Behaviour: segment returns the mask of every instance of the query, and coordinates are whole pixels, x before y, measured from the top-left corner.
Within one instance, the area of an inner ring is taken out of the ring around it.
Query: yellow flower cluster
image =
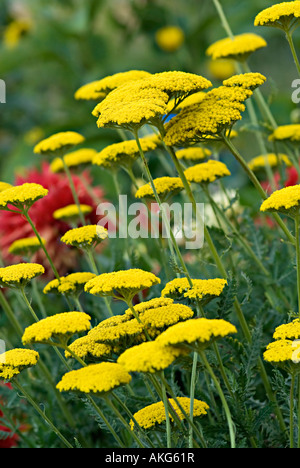
[[[48,294],[52,293],[59,294],[64,294],[69,293],[74,294],[78,294],[83,291],[85,284],[90,280],[96,276],[95,274],[88,272],[79,272],[77,273],[73,273],[67,276],[60,278],[60,281],[57,279],[52,280],[47,284],[43,290],[44,294]]]
[[[264,354],[264,359],[271,364],[279,366],[289,372],[299,371],[298,366],[300,362],[299,353],[300,355],[300,320],[297,319],[290,323],[284,324],[276,328],[273,337],[276,340],[268,345]]]
[[[153,428],[157,425],[163,424],[166,420],[166,415],[165,408],[162,401],[148,406],[136,412],[133,416],[137,424],[143,429],[148,430]],[[178,397],[177,400],[184,413],[181,410],[177,405],[176,401],[172,399],[169,400],[170,404],[175,410],[177,415],[181,420],[185,420],[185,414],[190,414],[190,407],[191,403],[190,398],[186,397]],[[205,416],[210,407],[204,402],[200,400],[194,399],[193,418]],[[133,431],[134,429],[135,423],[131,419],[130,424]],[[174,420],[171,414],[169,414],[171,421],[175,421]]]
[[[36,365],[39,359],[39,354],[35,351],[21,348],[17,348],[6,352],[0,355],[0,379],[7,380],[11,379],[25,369]]]
[[[231,174],[226,165],[220,161],[212,160],[207,161],[209,162],[202,163],[191,167],[185,170],[185,175],[189,183],[193,183],[202,184],[207,184],[215,181],[221,178],[226,176],[230,176]]]
[[[161,28],[156,32],[155,36],[156,42],[161,49],[166,52],[174,52],[178,50],[182,45],[184,43],[185,37],[183,30],[179,26],[166,26]]]
[[[108,363],[104,362],[99,364],[92,364],[86,367],[65,374],[57,385],[57,389],[61,392],[65,391],[89,393],[96,394],[99,396],[103,396],[107,393],[122,385],[130,384],[131,376],[124,368],[124,367],[116,363]]]
[[[253,171],[255,172],[260,170],[266,167],[267,163],[270,167],[274,168],[281,165],[282,164],[284,164],[289,167],[293,165],[292,164],[287,155],[283,154],[268,153],[270,154],[262,155],[258,156],[252,159],[251,160],[248,164],[249,168]]]
[[[86,166],[92,163],[93,159],[97,153],[97,151],[93,149],[84,148],[70,153],[64,156],[64,160],[68,168],[73,169],[78,169],[82,170]],[[50,167],[53,173],[58,173],[64,171],[64,166],[63,162],[61,158],[55,158],[51,163]]]
[[[216,79],[221,81],[230,77],[235,74],[236,70],[235,64],[234,60],[228,59],[221,59],[213,60],[213,59],[208,61],[208,68],[211,75]]]
[[[241,61],[246,60],[249,56],[249,55],[258,50],[267,46],[266,41],[262,37],[252,33],[246,33],[235,36],[234,39],[228,38],[223,39],[216,42],[210,46],[207,50],[207,55],[213,58],[214,60],[224,58],[233,59]]]
[[[107,273],[102,274],[91,280],[85,285],[85,291],[93,295],[119,297],[117,298],[130,300],[140,291],[150,288],[155,285],[160,284],[161,280],[152,273],[138,269],[132,269],[128,270],[123,270],[115,272]]]
[[[68,231],[61,239],[62,242],[70,246],[82,248],[88,248],[98,244],[107,239],[108,235],[108,231],[104,227],[97,225],[89,225],[77,228]]]
[[[87,215],[91,213],[93,209],[91,206],[82,204],[78,206],[75,204],[73,204],[59,209],[54,212],[53,215],[54,219],[63,221],[68,222],[76,221],[79,217],[80,215],[80,211],[83,215]]]
[[[7,189],[12,188],[12,185],[8,183],[4,182],[0,182],[0,193]]]
[[[298,340],[300,337],[300,320],[296,318],[293,322],[281,325],[282,326],[277,327],[272,337],[276,340],[283,339],[294,340]]]
[[[67,312],[54,315],[46,318],[26,328],[23,335],[22,340],[23,344],[40,343],[48,343],[51,339],[55,339],[67,341],[72,336],[77,333],[84,332],[91,328],[91,317],[83,312]]]
[[[195,298],[199,300],[204,300],[206,301],[221,295],[224,289],[227,284],[227,281],[219,278],[206,280],[198,279],[192,279],[193,287],[191,287],[187,278],[176,278],[168,283],[162,291],[162,297],[168,297],[174,299],[188,298],[192,299]]]
[[[110,170],[118,169],[119,167],[130,168],[139,157],[140,154],[138,146],[135,140],[126,141],[107,146],[93,158],[93,164],[97,165]],[[157,145],[153,137],[143,137],[145,138],[140,138],[140,142],[143,152],[146,153],[155,150]]]
[[[198,104],[205,98],[206,94],[206,93],[201,91],[192,94],[185,98],[180,102],[179,103],[175,102],[175,99],[170,100],[168,105],[168,109],[171,114],[175,107],[177,112],[192,105]]]
[[[44,274],[45,270],[43,266],[38,264],[32,263],[23,263],[19,264],[13,265],[6,267],[0,268],[0,286],[13,288],[24,287],[30,281],[35,278]]]
[[[151,373],[155,373],[165,369],[171,365],[178,357],[187,354],[188,351],[170,346],[162,346],[157,341],[149,341],[128,349],[119,357],[117,362],[125,368],[129,372]]]
[[[24,184],[17,186],[12,187],[5,190],[0,193],[0,209],[4,209],[9,210],[11,205],[21,210],[30,208],[36,201],[48,195],[48,190],[43,187],[39,184],[31,183],[24,183]]]
[[[206,148],[196,147],[192,147],[190,148],[186,148],[176,151],[176,155],[179,160],[181,160],[190,162],[197,162],[202,161],[209,158],[212,154],[211,150],[210,150]]]
[[[160,297],[159,298],[155,298],[145,302],[141,302],[141,303],[134,306],[134,310],[136,314],[137,315],[138,315],[147,311],[154,309],[171,305],[174,303],[174,300],[170,298],[166,298]],[[134,318],[133,313],[131,309],[127,309],[125,312],[125,316],[127,316],[130,318]]]
[[[111,324],[108,326],[101,326],[101,324],[90,331],[88,335],[94,342],[99,343],[103,343],[120,347],[120,348],[130,346],[134,342],[135,338],[139,338],[139,341],[144,339],[142,335],[144,330],[143,324],[139,322],[135,319],[129,320],[126,317],[126,321],[114,324],[116,325]]]
[[[209,346],[214,341],[232,334],[237,333],[236,327],[230,323],[222,319],[214,319],[198,318],[196,319],[192,319],[185,322],[179,323],[169,328],[160,335],[157,339],[158,343],[164,346],[176,346],[193,345],[198,349],[203,350]]]
[[[81,135],[76,132],[67,131],[69,132],[61,132],[53,135],[48,138],[43,140],[35,146],[34,151],[35,154],[49,155],[53,155],[56,153],[61,153],[62,151],[66,152],[67,151],[74,146],[78,145],[84,142],[85,138]]]
[[[182,191],[184,187],[182,180],[178,177],[171,177],[165,176],[167,177],[161,177],[153,180],[157,193],[162,201],[164,201],[171,195],[175,195]],[[145,198],[155,199],[155,195],[153,191],[152,187],[150,183],[148,183],[139,188],[136,193],[135,197],[140,199]]]
[[[284,141],[289,140],[289,141],[298,143],[300,140],[300,124],[291,124],[287,125],[283,125],[276,128],[273,133],[269,136],[269,140],[272,142],[273,141]]]
[[[260,211],[265,212],[279,211],[293,216],[298,210],[300,203],[300,185],[295,185],[273,192],[273,194],[263,202],[261,206]]]
[[[292,20],[296,18],[300,18],[300,1],[291,1],[289,2],[284,2],[276,4],[260,12],[256,17],[254,22],[255,26],[272,26],[278,27],[284,30],[288,29]]]
[[[106,343],[99,343],[94,340],[89,336],[85,336],[80,338],[79,338],[69,345],[68,348],[70,350],[78,357],[83,359],[92,360],[110,358],[114,350],[112,346]],[[71,359],[72,355],[69,351],[65,351],[65,357]]]
[[[156,308],[152,308],[139,313],[139,317],[142,323],[151,329],[162,329],[169,326],[173,325],[178,322],[187,320],[193,317],[194,313],[192,309],[185,305],[179,304],[169,304],[171,305],[161,306]]]
[[[32,238],[27,238],[19,239],[15,241],[10,245],[9,249],[9,253],[20,256],[28,256],[35,253],[35,252],[41,248],[40,240],[36,237],[30,237]],[[45,245],[46,242],[45,239],[41,239],[42,243]]]
[[[100,101],[104,99],[110,92],[122,85],[130,81],[134,81],[142,79],[146,77],[150,76],[150,73],[142,70],[129,70],[131,71],[117,73],[113,75],[108,76],[100,80],[94,81],[83,86],[78,89],[75,94],[75,99],[80,100],[93,100]]]
[[[223,85],[226,86],[230,87],[237,86],[244,88],[249,89],[253,91],[258,87],[263,85],[266,81],[266,77],[263,75],[259,73],[244,73],[246,74],[235,75],[231,77],[223,82]]]

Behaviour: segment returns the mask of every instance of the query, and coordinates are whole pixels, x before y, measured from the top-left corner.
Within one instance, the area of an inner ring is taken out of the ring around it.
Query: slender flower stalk
[[[64,168],[64,170],[68,179],[70,187],[74,200],[74,201],[77,206],[80,219],[83,226],[86,225],[85,217],[84,216],[82,212],[80,203],[76,190],[72,177],[70,170],[67,164],[66,163],[64,156],[61,157],[61,158]]]

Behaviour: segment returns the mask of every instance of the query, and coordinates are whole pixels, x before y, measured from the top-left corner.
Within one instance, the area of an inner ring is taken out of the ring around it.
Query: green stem
[[[77,206],[80,219],[83,226],[86,225],[85,217],[84,216],[81,209],[80,203],[76,190],[72,176],[68,166],[67,165],[63,156],[61,158],[64,168],[66,174],[69,182],[70,187],[75,203]]]
[[[18,389],[22,394],[25,398],[33,407],[41,417],[44,421],[60,439],[67,448],[74,448],[61,433],[59,430],[46,415],[40,408],[38,404],[34,401],[24,388],[22,387],[20,383],[13,379],[12,384],[12,385]]]
[[[135,310],[133,305],[132,300],[127,300],[126,302],[129,308],[133,314],[135,318],[143,327],[145,335],[148,341],[152,341],[149,335],[145,325],[143,323],[140,318],[138,313]]]
[[[295,382],[295,375],[296,374],[292,373],[291,378],[290,397],[290,448],[294,448],[294,402]]]
[[[172,448],[172,436],[170,419],[169,408],[168,400],[166,390],[166,388],[163,382],[161,384],[162,398],[165,410],[166,422],[167,443],[167,448]]]
[[[292,35],[289,30],[286,30],[285,33],[286,33],[286,37],[290,47],[293,57],[295,64],[299,75],[300,77],[300,65],[297,53],[295,47]]]
[[[14,313],[5,297],[5,296],[1,288],[0,289],[0,304],[2,307],[8,319],[15,330],[19,338],[21,339],[23,335],[23,330],[18,321],[15,317]]]
[[[23,299],[34,320],[37,322],[39,322],[39,318],[37,316],[28,299],[26,295],[24,287],[23,287],[19,289],[21,290],[20,291]]]

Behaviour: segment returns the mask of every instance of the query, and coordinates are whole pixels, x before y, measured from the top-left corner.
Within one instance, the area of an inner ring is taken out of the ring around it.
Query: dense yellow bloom
[[[87,215],[91,213],[93,209],[91,206],[82,204],[80,205],[80,209],[79,208],[76,204],[72,204],[57,210],[53,213],[53,215],[54,219],[63,221],[68,222],[75,222],[80,216],[80,211],[83,215]]]
[[[111,91],[124,84],[131,81],[135,81],[150,76],[150,73],[142,70],[132,70],[130,71],[117,73],[113,75],[108,76],[100,80],[94,81],[83,86],[79,88],[75,94],[75,99],[80,100],[93,100],[100,101],[104,99]]]
[[[0,379],[9,380],[20,373],[23,370],[30,367],[36,365],[39,359],[39,354],[35,351],[27,349],[17,348],[4,353],[0,354]]]
[[[300,140],[300,124],[291,124],[289,125],[285,125],[277,127],[274,131],[269,137],[270,142],[271,141],[283,141],[288,140],[292,142],[297,142],[297,144]]]
[[[156,42],[160,48],[164,51],[169,52],[174,52],[178,50],[182,45],[184,43],[185,37],[183,30],[179,27],[170,25],[171,26],[166,26],[161,28],[156,32],[155,36]]]
[[[128,270],[123,270],[115,272],[107,273],[102,274],[91,280],[85,285],[85,291],[91,294],[105,297],[106,296],[111,296],[126,300],[131,299],[140,291],[150,288],[155,285],[160,284],[160,279],[152,273],[138,269],[130,269]]]
[[[142,323],[148,327],[156,329],[161,329],[175,324],[181,321],[187,320],[193,317],[194,313],[192,309],[185,305],[179,304],[170,304],[170,305],[149,309],[143,312],[140,312],[139,317]]]
[[[276,4],[260,12],[255,19],[255,26],[274,26],[286,30],[291,26],[291,24],[295,19],[300,18],[300,1],[290,1]]]
[[[86,166],[91,164],[97,152],[97,150],[84,148],[70,153],[64,156],[64,160],[67,166],[71,169],[78,169],[82,170]],[[64,171],[64,166],[63,162],[61,158],[57,158],[52,161],[50,167],[53,173],[58,173]]]
[[[154,179],[154,185],[159,196],[162,201],[165,201],[169,196],[173,195],[173,196],[181,192],[184,188],[182,180],[178,177],[170,177],[166,176],[168,177],[163,177]],[[155,195],[152,188],[151,184],[148,183],[138,189],[135,195],[135,197],[140,199],[145,198],[155,199]]]
[[[100,243],[105,240],[108,236],[108,231],[104,227],[97,225],[89,225],[73,229],[67,232],[61,239],[62,242],[70,246],[82,248],[87,248],[95,245]]]
[[[20,263],[22,264],[13,265],[6,267],[0,268],[0,286],[7,287],[23,287],[30,281],[35,278],[44,274],[45,270],[43,266],[38,264],[32,263]]]
[[[103,167],[103,168],[112,170],[117,169],[121,167],[130,168],[134,163],[140,156],[139,149],[136,140],[130,140],[110,145],[105,148],[100,152],[93,157],[93,164]],[[158,145],[152,137],[146,137],[144,138],[140,138],[140,142],[142,149],[144,153],[155,150]]]
[[[157,425],[163,424],[166,420],[166,415],[165,408],[163,402],[159,402],[148,406],[136,412],[133,416],[137,424],[143,429],[148,430],[153,428]],[[184,413],[180,409],[177,405],[176,401],[172,399],[169,399],[170,404],[175,410],[177,415],[180,420],[185,420],[185,414],[190,414],[190,407],[191,403],[190,398],[186,397],[178,397],[177,400]],[[194,399],[193,418],[205,416],[210,407],[204,402],[200,400]],[[130,424],[133,431],[135,423],[131,419]],[[169,414],[171,421],[175,421],[174,420],[171,414]]]
[[[299,359],[300,351],[300,342],[286,339],[281,339],[276,341],[269,344],[266,349],[263,356],[265,361],[269,362],[270,364],[284,368],[288,372],[292,372],[296,371],[299,372],[299,368],[300,358]]]
[[[208,301],[212,299],[221,295],[226,285],[227,285],[227,281],[219,278],[206,280],[198,279],[192,279],[193,287],[191,287],[189,282],[187,278],[175,278],[174,280],[170,281],[162,291],[162,297],[168,297],[174,299],[188,298],[192,299],[195,298],[202,301]]]
[[[35,146],[34,151],[35,154],[51,155],[55,155],[57,153],[67,152],[71,148],[84,142],[85,138],[81,135],[76,132],[67,131],[69,132],[61,132],[53,135],[48,138],[43,140]]]
[[[220,80],[224,80],[234,75],[236,70],[235,63],[233,60],[225,59],[219,59],[217,60],[210,60],[208,64],[208,68],[210,72],[214,78]]]
[[[113,351],[113,347],[108,344],[104,343],[99,343],[95,341],[89,336],[85,336],[80,338],[79,338],[69,345],[68,348],[78,357],[85,359],[91,359],[89,360],[98,359],[104,359],[112,356]],[[66,358],[71,358],[72,354],[68,351],[65,351]]]
[[[300,339],[300,320],[296,318],[293,322],[281,325],[282,326],[277,327],[273,335],[274,340],[283,339],[292,340],[296,340]]]
[[[67,312],[54,315],[40,321],[26,328],[22,338],[23,344],[38,343],[47,343],[52,339],[64,340],[65,341],[75,334],[89,330],[91,326],[90,322],[92,317],[82,312]]]
[[[205,97],[206,93],[202,91],[198,92],[196,92],[190,95],[185,98],[178,104],[175,99],[170,100],[168,105],[168,109],[171,113],[176,107],[176,111],[179,111],[195,104],[199,104]]]
[[[26,183],[21,185],[12,187],[5,190],[0,193],[0,209],[10,209],[10,205],[16,208],[21,210],[30,208],[36,201],[48,195],[48,190],[38,184],[32,183]]]
[[[174,346],[193,345],[202,350],[209,346],[214,341],[227,336],[227,335],[237,333],[236,327],[230,323],[222,319],[214,319],[198,318],[196,319],[192,319],[185,322],[179,323],[169,328],[165,331],[157,338],[157,342],[163,346]]]
[[[36,236],[31,238],[27,238],[19,239],[15,241],[10,245],[9,249],[9,253],[20,256],[28,256],[33,254],[42,247],[39,240]],[[43,244],[45,244],[45,239],[41,239]]]
[[[216,42],[210,46],[207,50],[207,55],[211,56],[214,60],[224,58],[233,59],[241,61],[246,60],[249,56],[249,55],[258,50],[267,46],[266,41],[261,37],[255,34],[249,33],[238,35],[233,38],[235,39],[227,38],[223,39]]]
[[[155,298],[145,302],[143,302],[134,306],[135,313],[138,315],[149,310],[170,305],[174,303],[174,300],[170,298],[164,298],[158,297],[160,298]],[[125,316],[132,318],[134,317],[131,309],[127,309],[125,312]]]
[[[244,88],[249,89],[253,91],[258,87],[262,85],[266,82],[266,77],[263,75],[259,73],[244,73],[246,74],[235,75],[228,79],[223,82],[223,85],[228,87],[232,87],[237,86]]]
[[[171,365],[178,357],[186,354],[187,352],[182,349],[169,346],[162,346],[156,341],[149,341],[128,349],[119,357],[117,362],[125,368],[129,372],[154,373],[165,369]]]
[[[12,188],[12,185],[8,183],[4,182],[0,182],[0,193],[7,189]]]
[[[61,392],[65,391],[89,393],[96,394],[99,396],[103,396],[107,393],[122,385],[130,384],[131,376],[124,368],[124,367],[116,363],[106,363],[104,362],[99,364],[92,364],[86,367],[65,374],[57,385],[57,389]]]
[[[43,290],[44,294],[54,293],[57,294],[79,294],[83,292],[84,286],[87,282],[96,276],[95,274],[88,272],[79,272],[77,273],[73,273],[65,277],[61,277],[59,282],[57,278],[53,280],[48,283]]]
[[[261,206],[260,211],[265,212],[279,211],[288,214],[292,216],[297,214],[300,203],[300,185],[295,185],[279,190],[275,191],[272,195],[263,202]]]
[[[202,163],[191,167],[185,170],[185,175],[189,183],[193,183],[202,184],[207,184],[215,181],[221,178],[226,176],[230,176],[231,174],[226,165],[220,161],[212,160],[207,161],[209,162]]]
[[[211,150],[207,149],[208,148],[195,147],[191,147],[189,148],[185,148],[177,151],[176,154],[177,158],[180,160],[195,162],[203,161],[204,160],[209,158],[212,154]]]
[[[107,326],[98,326],[94,328],[89,332],[88,336],[94,341],[98,343],[104,343],[112,345],[117,345],[121,347],[131,345],[134,339],[141,336],[143,334],[144,328],[142,324],[135,319],[131,319],[133,320],[128,320],[115,325]]]
[[[262,155],[258,156],[252,159],[251,160],[248,164],[249,168],[253,171],[258,171],[266,167],[267,163],[270,167],[274,168],[284,163],[284,164],[289,167],[293,165],[292,164],[287,155],[283,154],[282,154],[268,153],[270,154]]]

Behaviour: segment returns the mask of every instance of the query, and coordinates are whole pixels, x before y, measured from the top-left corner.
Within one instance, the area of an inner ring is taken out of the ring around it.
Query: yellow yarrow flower
[[[45,270],[43,266],[38,264],[32,263],[20,263],[22,264],[13,265],[6,267],[0,268],[0,287],[17,288],[24,288],[28,282],[35,278],[44,274]]]
[[[110,92],[122,85],[128,82],[133,81],[139,80],[146,77],[150,77],[150,73],[142,70],[129,70],[131,71],[117,73],[113,75],[107,76],[100,80],[94,81],[83,86],[78,89],[75,94],[75,99],[80,100],[93,100],[100,101],[104,99]]]
[[[208,67],[209,71],[214,78],[218,80],[224,80],[234,75],[236,70],[235,63],[233,60],[225,59],[218,59],[216,60],[210,60],[208,64]]]
[[[57,220],[63,221],[68,223],[72,223],[77,221],[80,217],[80,211],[83,215],[87,215],[90,214],[93,210],[92,206],[81,204],[79,208],[76,204],[72,204],[57,210],[53,213],[53,218]]]
[[[177,103],[175,99],[170,100],[168,106],[169,113],[172,113],[173,111],[177,112],[182,110],[188,107],[193,105],[198,104],[205,98],[206,94],[205,92],[201,91],[200,92],[196,92],[183,99],[183,100],[178,103]]]
[[[185,305],[179,304],[170,304],[172,305],[163,306],[147,310],[143,312],[140,312],[139,317],[142,323],[148,327],[155,329],[162,329],[170,326],[182,321],[188,320],[194,316],[193,310],[189,307]]]
[[[211,150],[207,149],[208,148],[194,147],[189,147],[191,148],[186,148],[176,151],[176,155],[179,160],[182,160],[186,162],[199,162],[208,159],[212,154]]]
[[[185,171],[185,175],[189,183],[203,184],[207,184],[215,181],[221,178],[232,175],[225,164],[219,161],[210,160],[207,162],[198,164],[189,168]]]
[[[97,150],[84,148],[70,153],[64,156],[64,160],[68,168],[73,169],[79,170],[83,170],[87,166],[91,164],[97,152]],[[61,158],[56,158],[51,162],[50,168],[53,173],[59,173],[64,171],[64,166],[63,162]]]
[[[91,393],[101,397],[106,395],[109,392],[120,386],[129,384],[131,380],[131,376],[124,368],[124,367],[116,363],[106,363],[105,362],[98,364],[92,364],[86,367],[65,374],[57,385],[57,389],[61,392],[66,391],[87,393],[87,394]]]
[[[27,210],[37,201],[42,198],[48,195],[48,190],[38,184],[32,183],[26,183],[19,186],[12,187],[5,190],[0,193],[0,210],[11,210],[11,205],[21,211]]]
[[[17,375],[23,370],[36,365],[39,359],[39,354],[35,351],[27,349],[17,348],[4,353],[0,354],[0,379],[6,380],[10,380]]]
[[[108,231],[101,226],[97,225],[88,225],[82,227],[76,228],[68,231],[61,239],[62,242],[70,246],[77,247],[84,249],[92,247],[102,242],[107,239],[108,235]]]
[[[115,346],[117,346],[121,349],[125,348],[132,346],[136,338],[139,338],[139,341],[143,341],[143,334],[144,328],[143,324],[134,319],[131,320],[127,320],[114,325],[108,326],[98,326],[94,328],[90,331],[88,335],[91,339],[97,343],[103,343]]]
[[[0,193],[7,189],[12,188],[12,185],[8,183],[4,182],[0,182]]]
[[[276,4],[260,12],[256,17],[254,22],[255,26],[266,26],[277,27],[284,30],[284,31],[288,31],[292,25],[298,24],[297,21],[300,16],[300,1],[292,1],[290,2],[284,2]]]
[[[237,333],[236,327],[230,323],[222,319],[214,319],[198,318],[196,319],[192,319],[172,326],[162,333],[157,339],[158,343],[163,346],[180,346],[191,345],[197,349],[202,351],[212,344],[215,341],[228,335]]]
[[[165,408],[163,402],[159,402],[150,405],[140,410],[133,415],[134,419],[139,426],[140,427],[146,430],[153,429],[158,425],[165,423],[166,419],[166,415]],[[175,400],[169,399],[170,404],[175,410],[177,415],[180,420],[185,420],[185,414],[190,414],[190,410],[191,402],[190,398],[186,397],[178,397],[177,400],[184,413],[182,411],[178,406]],[[193,406],[193,418],[201,417],[206,415],[209,407],[206,403],[200,400],[194,399]],[[135,424],[132,419],[130,422],[131,429],[134,430]],[[175,421],[171,414],[169,415],[171,422]]]
[[[102,274],[91,280],[85,285],[85,291],[93,295],[96,295],[102,297],[110,296],[125,300],[126,302],[131,300],[137,293],[145,289],[148,289],[155,285],[160,284],[161,280],[152,273],[139,269],[130,269],[128,270],[123,270],[115,272],[107,273]]]
[[[117,362],[125,368],[129,372],[151,373],[152,374],[168,368],[179,356],[187,355],[186,351],[181,349],[167,346],[162,346],[156,341],[149,341],[128,349],[119,357]]]
[[[57,340],[60,342],[66,343],[74,334],[90,330],[91,326],[90,322],[92,317],[82,312],[65,312],[67,313],[62,313],[52,316],[50,316],[26,328],[22,338],[23,344],[42,343],[49,344],[50,340]]]
[[[37,237],[33,237],[31,238],[27,238],[19,239],[15,241],[10,245],[9,249],[9,253],[19,256],[23,256],[27,257],[37,252],[41,247],[40,241]],[[41,239],[44,246],[46,242],[45,239]]]
[[[300,202],[300,185],[295,185],[273,192],[273,194],[263,202],[261,206],[260,211],[265,212],[274,212],[278,211],[293,217],[298,214],[299,210]]]
[[[289,140],[287,141],[298,143],[300,140],[300,124],[292,124],[288,125],[285,125],[277,127],[274,131],[269,137],[269,141],[273,142],[274,141],[284,141]]]
[[[154,185],[158,194],[160,198],[163,202],[167,200],[170,196],[174,196],[181,192],[184,188],[182,180],[178,177],[170,177],[166,176],[168,177],[163,177],[154,179]],[[140,199],[144,198],[155,199],[155,195],[152,188],[151,184],[148,183],[138,189],[135,195],[135,197]]]
[[[109,170],[116,170],[122,167],[126,169],[131,167],[140,156],[139,148],[135,139],[126,141],[107,146],[93,158],[93,164],[94,164]],[[140,143],[143,151],[145,153],[155,150],[157,148],[157,144],[152,137],[145,137],[140,139]]]
[[[292,340],[296,340],[300,339],[300,320],[296,318],[293,322],[281,325],[282,326],[277,327],[272,337],[276,340],[283,339]]]
[[[253,171],[255,172],[265,168],[267,164],[272,168],[275,168],[283,164],[284,164],[289,167],[293,166],[287,155],[283,154],[268,153],[270,154],[262,155],[258,156],[252,159],[251,160],[248,164],[249,168]]]
[[[88,272],[79,272],[77,273],[73,273],[67,276],[60,278],[60,282],[58,279],[51,280],[45,287],[43,291],[44,294],[50,294],[52,293],[57,294],[78,295],[83,292],[85,283],[97,276],[95,274]]]
[[[43,140],[35,146],[34,151],[35,154],[40,154],[44,155],[53,156],[59,153],[62,157],[63,153],[68,152],[71,148],[84,142],[85,138],[77,132],[68,131],[66,132],[61,132],[53,135],[48,138]]]
[[[202,302],[206,303],[215,298],[220,296],[224,289],[227,284],[226,280],[218,278],[205,280],[199,279],[192,279],[193,287],[191,287],[189,282],[187,278],[176,278],[169,282],[161,292],[162,297],[168,297],[174,300],[179,300],[183,298],[196,299]]]
[[[300,353],[300,342],[286,339],[281,339],[276,341],[269,344],[266,349],[263,356],[265,361],[275,366],[277,366],[283,369],[287,372],[293,374],[300,372],[300,365],[299,367],[300,359],[299,357]]]
[[[174,52],[178,50],[183,44],[185,39],[185,36],[183,31],[180,27],[171,25],[167,26],[161,28],[156,32],[155,37],[157,45],[165,52]]]
[[[99,343],[93,340],[92,340],[90,336],[86,336],[79,338],[69,345],[68,348],[78,357],[83,359],[92,360],[99,359],[103,360],[110,357],[113,354],[114,348],[108,344],[104,343]],[[69,351],[65,351],[65,357],[69,358],[73,357]]]
[[[174,300],[169,298],[165,298],[159,297],[160,298],[155,298],[145,302],[143,302],[134,306],[135,313],[138,315],[149,310],[155,309],[173,304]],[[125,316],[132,318],[134,317],[131,309],[127,309],[125,312]]]
[[[216,42],[210,46],[207,50],[207,55],[212,57],[215,60],[223,58],[234,59],[240,61],[244,61],[254,52],[258,50],[267,46],[266,41],[262,37],[252,33],[246,33],[235,36],[234,39],[228,38],[223,39]]]

